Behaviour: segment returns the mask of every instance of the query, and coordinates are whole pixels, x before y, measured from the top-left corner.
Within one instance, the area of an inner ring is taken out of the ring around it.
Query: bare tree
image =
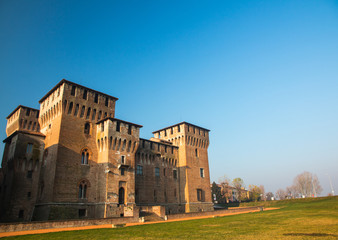
[[[273,200],[274,198],[274,194],[272,192],[268,192],[266,195],[266,200],[269,201]]]
[[[276,193],[276,197],[280,200],[284,200],[287,196],[287,195],[286,191],[282,189],[278,189]]]
[[[232,184],[236,191],[237,197],[237,199],[240,203],[242,199],[242,191],[244,188],[244,181],[240,178],[235,178],[234,180],[233,178]]]
[[[232,190],[230,184],[230,179],[224,175],[223,177],[219,178],[219,183],[221,190],[221,196],[226,199],[226,203],[229,203],[229,199],[231,198],[232,194]]]
[[[287,187],[286,190],[286,198],[291,199],[296,198],[300,196],[300,194],[296,186],[294,185]]]
[[[322,188],[321,187],[318,179],[316,175],[305,171],[305,172],[296,176],[294,180],[294,185],[295,187],[302,196],[303,197],[315,197],[322,192]]]
[[[266,201],[265,190],[264,186],[262,185],[259,186],[259,187],[261,191],[261,200],[262,200]]]

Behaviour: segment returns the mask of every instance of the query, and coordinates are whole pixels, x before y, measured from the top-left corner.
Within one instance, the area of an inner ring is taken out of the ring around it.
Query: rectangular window
[[[123,166],[121,169],[120,167],[120,172],[121,176],[124,176],[125,174],[125,168]]]
[[[74,86],[72,86],[71,93],[72,96],[75,96],[76,87]]]
[[[178,132],[180,132],[180,126],[178,124]]]
[[[200,168],[200,177],[203,178],[204,178],[204,169],[202,168]]]
[[[19,213],[18,218],[22,219],[24,216],[24,210],[19,210]]]
[[[105,102],[105,106],[108,107],[109,100],[108,97],[106,97]]]
[[[31,198],[31,192],[28,192],[27,195],[28,198]]]
[[[125,164],[125,156],[121,156],[121,163],[124,164]]]
[[[165,129],[164,132],[164,136],[167,136],[167,133]]]
[[[173,170],[173,178],[176,179],[177,179],[177,170],[175,170],[177,169]]]
[[[28,171],[27,172],[27,178],[32,178],[32,172],[34,171],[30,170]]]
[[[81,218],[82,217],[86,217],[86,213],[87,213],[86,209],[79,209],[79,217]]]
[[[85,88],[83,94],[83,99],[87,100],[87,90]]]
[[[157,167],[155,167],[155,177],[160,177],[160,169]]]
[[[26,114],[26,116],[29,116],[30,114],[30,109],[27,109]]]
[[[203,199],[203,193],[202,189],[197,189],[197,199],[198,201],[202,201]]]
[[[128,134],[131,135],[132,133],[132,125],[129,125],[128,128]]]
[[[94,97],[94,102],[97,103],[98,103],[98,94],[96,93]]]
[[[26,154],[31,154],[32,153],[33,145],[32,143],[28,143],[27,146],[26,150]]]
[[[173,128],[171,128],[171,134],[173,134]]]
[[[120,132],[120,122],[117,121],[116,124],[116,131],[119,132]]]
[[[142,176],[143,174],[143,166],[139,165],[137,165],[137,175]]]

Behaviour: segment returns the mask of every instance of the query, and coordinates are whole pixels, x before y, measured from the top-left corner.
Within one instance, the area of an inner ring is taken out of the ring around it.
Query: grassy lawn
[[[325,197],[327,198],[305,199],[290,200],[261,203],[257,204],[274,207],[280,207],[280,209],[269,211],[206,219],[164,223],[155,224],[114,229],[103,229],[53,233],[12,237],[7,239],[88,239],[92,240],[97,239],[338,239],[338,197]],[[252,205],[256,203],[245,204],[246,205]]]

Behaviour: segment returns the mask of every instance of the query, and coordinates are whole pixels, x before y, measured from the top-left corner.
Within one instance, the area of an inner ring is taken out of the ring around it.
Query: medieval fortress
[[[213,210],[210,188],[210,181],[208,159],[209,130],[186,122],[182,122],[153,132],[154,136],[150,140],[139,138],[140,125],[115,118],[115,103],[119,99],[63,79],[39,101],[40,110],[19,105],[7,118],[5,146],[0,175],[0,218],[1,222],[18,221],[118,217],[131,216],[140,209],[162,206],[167,214]]]

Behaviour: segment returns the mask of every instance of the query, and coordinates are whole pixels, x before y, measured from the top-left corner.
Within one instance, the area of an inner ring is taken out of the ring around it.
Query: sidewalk
[[[104,225],[97,225],[80,227],[68,228],[60,228],[46,229],[32,230],[26,231],[8,232],[0,233],[0,237],[4,237],[15,236],[31,234],[38,234],[54,232],[69,231],[80,230],[99,229],[106,228],[110,228],[114,227],[110,224],[106,224]],[[164,223],[171,222],[183,221],[201,219],[226,216],[242,214],[246,213],[259,212],[260,210],[256,209],[258,210],[254,210],[239,212],[223,214],[217,214],[217,210],[214,215],[210,216],[191,217],[185,218],[175,219],[164,221],[153,222],[137,223],[129,223],[125,224],[125,227],[150,224]],[[264,211],[279,209],[277,208],[264,208]]]

